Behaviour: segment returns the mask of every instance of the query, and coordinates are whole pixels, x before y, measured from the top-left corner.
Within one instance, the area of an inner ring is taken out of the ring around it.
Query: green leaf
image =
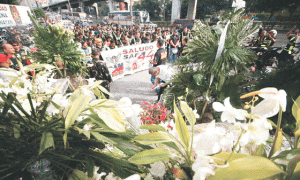
[[[289,180],[292,176],[297,165],[300,161],[300,154],[297,155],[297,156],[290,160],[287,166],[287,171],[286,171],[287,173],[286,180]]]
[[[291,178],[291,180],[299,180],[300,174],[300,163],[298,163],[294,170],[294,172]]]
[[[283,140],[282,130],[279,130],[278,132],[276,141],[273,142],[275,142],[274,149],[272,152],[273,153],[269,156],[272,157],[273,154],[277,152],[277,151],[281,149]]]
[[[258,156],[267,157],[267,154],[265,148],[266,145],[262,144],[260,145],[259,145],[254,153],[255,156]]]
[[[130,162],[137,164],[150,164],[159,161],[163,161],[168,159],[172,157],[174,155],[169,151],[165,149],[157,148],[156,149],[146,150],[142,152],[136,154],[129,159]]]
[[[68,112],[66,116],[65,124],[65,128],[66,130],[70,128],[82,111],[84,110],[91,99],[91,97],[87,95],[82,94],[78,96],[72,104],[69,104],[69,107]]]
[[[293,149],[291,150],[286,150],[282,152],[278,155],[274,157],[271,158],[271,160],[274,160],[279,159],[285,161],[289,161],[295,157],[299,154],[300,154],[300,149]]]
[[[157,125],[142,125],[138,128],[143,129],[157,131],[159,131],[166,132],[165,128],[161,127],[163,126]]]
[[[230,162],[237,159],[247,157],[248,155],[237,153],[232,153],[226,152],[224,153],[220,153],[213,156],[214,157],[219,158],[224,160],[224,161],[216,159],[213,161],[216,162],[218,164],[225,164],[225,161]]]
[[[75,169],[69,177],[68,180],[89,180],[89,179],[86,173],[84,173],[84,172],[77,169]]]
[[[94,109],[94,110],[97,114],[105,123],[108,127],[116,131],[125,131],[124,121],[123,120],[121,116],[118,111],[114,108],[100,108],[98,109]]]
[[[39,153],[40,154],[45,150],[50,147],[54,147],[55,148],[53,136],[54,135],[50,132],[44,132],[43,131],[41,140],[40,144]]]
[[[91,132],[92,135],[98,140],[102,142],[111,143],[111,144],[115,144],[117,143],[112,140],[104,136],[97,132]]]
[[[133,141],[136,141],[142,144],[154,144],[166,142],[173,141],[171,137],[167,134],[165,133],[153,132],[155,133],[150,133],[144,134],[137,136],[134,138],[133,137]]]
[[[85,158],[87,170],[88,177],[91,178],[94,176],[94,171],[95,163],[92,158],[86,155]]]
[[[241,158],[234,160],[229,163],[229,167],[225,168],[218,168],[215,175],[208,178],[210,180],[226,180],[231,179],[229,180],[242,179],[263,179],[279,174],[283,173],[285,172],[281,169],[275,164],[270,160],[266,158],[257,156],[249,156],[247,157]]]
[[[294,100],[294,103],[292,107],[292,113],[294,117],[296,120],[296,122],[300,122],[300,95],[296,100],[295,102]]]
[[[190,108],[186,102],[182,101],[180,101],[180,106],[182,111],[187,118],[187,119],[192,127],[196,122],[196,118],[194,113],[191,108]]]
[[[187,126],[185,122],[182,117],[182,116],[177,107],[175,103],[175,99],[174,101],[174,105],[175,117],[174,115],[175,119],[175,127],[181,140],[187,149],[188,147],[189,149],[190,139],[190,134]]]

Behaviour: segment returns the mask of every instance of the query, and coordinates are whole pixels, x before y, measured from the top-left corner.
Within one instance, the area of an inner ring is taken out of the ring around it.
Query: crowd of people
[[[80,50],[84,56],[84,61],[88,64],[93,64],[90,67],[90,78],[94,78],[97,80],[103,80],[102,86],[109,90],[109,85],[113,82],[108,69],[101,55],[101,52],[126,46],[150,43],[156,43],[158,48],[154,58],[149,61],[155,67],[168,63],[172,63],[176,61],[178,57],[184,55],[183,49],[187,44],[188,40],[192,38],[192,35],[188,27],[184,27],[180,33],[178,29],[172,28],[147,27],[143,28],[139,26],[131,26],[129,27],[112,24],[105,25],[97,24],[97,26],[81,26],[75,25],[73,30],[74,36],[74,42],[78,44],[78,50]],[[35,28],[24,28],[21,30],[11,28],[1,29],[1,37],[6,38],[2,42],[2,51],[0,63],[1,68],[11,68],[19,72],[21,64],[23,66],[30,65],[31,61],[23,57],[31,50],[34,49],[34,40],[31,35]],[[157,84],[155,80],[156,76],[152,76],[151,81],[153,84]],[[156,88],[158,95],[161,89]],[[158,82],[163,82],[162,80]]]
[[[78,50],[80,50],[84,56],[84,61],[91,64],[90,69],[90,78],[94,78],[97,80],[104,80],[102,85],[108,90],[112,80],[107,67],[101,55],[101,52],[114,49],[132,45],[144,44],[153,42],[157,44],[158,49],[154,56],[150,61],[153,67],[148,70],[151,75],[151,81],[154,86],[150,89],[155,89],[159,97],[163,91],[162,84],[169,79],[163,77],[169,77],[168,73],[160,70],[165,69],[164,65],[173,63],[177,61],[177,58],[184,55],[184,49],[187,45],[188,41],[193,38],[191,31],[188,27],[184,27],[180,32],[175,28],[171,28],[147,27],[143,28],[139,26],[122,27],[117,24],[109,24],[107,25],[98,23],[97,26],[81,26],[75,25],[74,29],[72,30],[74,34],[74,40],[78,45]],[[31,64],[30,60],[22,58],[30,49],[29,47],[34,42],[30,34],[35,28],[27,28],[22,30],[18,30],[11,28],[9,28],[1,31],[3,37],[7,40],[2,45],[3,56],[2,54],[1,57],[0,64],[1,68],[12,68],[18,71],[20,69],[20,65],[29,65]],[[277,30],[272,30],[267,33],[264,29],[260,29],[257,37],[248,45],[258,47],[258,51],[268,50],[268,47],[272,47],[276,41]],[[287,45],[280,54],[272,54],[273,52],[269,52],[268,56],[282,59],[286,59],[292,52],[299,35],[299,30],[294,28],[286,34],[289,41]],[[9,66],[2,64],[9,60]],[[160,78],[157,73],[161,72]],[[290,35],[294,32],[294,36]],[[26,47],[22,45],[26,43]]]

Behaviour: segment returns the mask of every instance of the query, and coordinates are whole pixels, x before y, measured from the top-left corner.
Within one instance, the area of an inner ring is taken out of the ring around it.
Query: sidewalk
[[[152,85],[150,81],[150,74],[148,74],[148,70],[143,70],[145,71],[138,72],[131,75],[128,75],[122,78],[115,81],[111,84],[110,92],[114,95],[114,100],[118,100],[122,98],[123,97],[127,97],[131,99],[133,104],[140,104],[144,101],[153,102],[157,100],[157,96],[155,92],[156,91],[149,91],[152,86]]]

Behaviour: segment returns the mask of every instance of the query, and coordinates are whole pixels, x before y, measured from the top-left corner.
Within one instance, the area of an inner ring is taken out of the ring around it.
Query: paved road
[[[115,100],[119,100],[123,97],[127,97],[131,99],[133,104],[140,104],[144,101],[153,102],[157,100],[157,96],[155,92],[153,91],[149,91],[152,86],[150,79],[151,76],[148,74],[148,70],[143,70],[145,71],[138,72],[131,75],[128,75],[120,79],[114,81],[111,86],[111,91],[110,91],[113,95]]]

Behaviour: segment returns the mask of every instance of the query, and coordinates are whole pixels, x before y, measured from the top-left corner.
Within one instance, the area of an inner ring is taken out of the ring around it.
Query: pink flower
[[[169,125],[166,127],[170,129],[173,130],[173,127]]]
[[[144,105],[148,105],[148,102],[144,101],[143,101],[141,105],[144,106]]]

